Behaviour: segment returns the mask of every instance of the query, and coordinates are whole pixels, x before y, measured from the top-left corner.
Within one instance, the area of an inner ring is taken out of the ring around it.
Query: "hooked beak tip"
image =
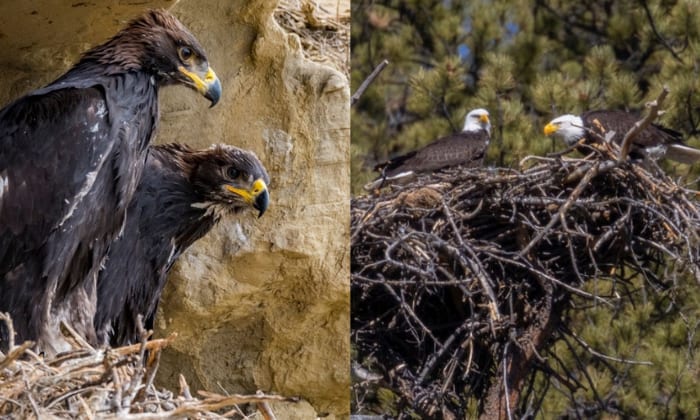
[[[210,108],[216,105],[219,101],[221,96],[222,90],[221,83],[217,77],[209,86],[204,95],[208,99],[209,99],[211,103]]]
[[[253,206],[255,209],[259,211],[258,218],[262,217],[262,216],[266,211],[268,207],[269,203],[269,194],[267,190],[264,190],[256,197]]]

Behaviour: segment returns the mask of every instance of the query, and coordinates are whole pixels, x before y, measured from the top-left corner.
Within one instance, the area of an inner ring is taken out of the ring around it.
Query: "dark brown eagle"
[[[126,210],[140,178],[148,147],[155,134],[159,118],[158,93],[160,86],[179,83],[190,86],[215,104],[220,99],[221,87],[199,43],[179,21],[166,11],[156,9],[134,20],[107,42],[84,53],[78,63],[52,83],[12,102],[0,111],[0,275],[0,310],[12,314],[18,340],[37,339],[37,348],[50,353],[67,349],[59,330],[60,322],[65,321],[91,342],[95,340],[93,324],[97,274],[110,245],[124,225]],[[7,331],[0,330],[0,349],[7,341]]]
[[[140,183],[127,212],[127,220],[122,234],[111,246],[104,269],[99,273],[97,308],[95,326],[99,344],[124,345],[140,341],[137,328],[137,315],[142,314],[147,329],[152,328],[156,309],[169,272],[174,262],[184,250],[207,233],[222,217],[249,209],[256,209],[260,217],[267,209],[269,198],[267,187],[270,177],[254,153],[226,145],[217,145],[205,150],[195,151],[184,145],[171,144],[151,147]]]
[[[467,114],[463,131],[437,139],[424,147],[396,157],[384,163],[378,165],[373,169],[381,173],[380,177],[364,186],[366,190],[371,191],[379,188],[383,185],[411,178],[419,173],[431,172],[454,166],[474,167],[482,165],[483,161],[490,139],[490,128],[489,113],[484,109],[474,109]]]
[[[549,136],[553,135],[564,140],[568,146],[572,146],[583,139],[585,143],[592,144],[604,141],[612,134],[611,141],[620,144],[627,133],[641,118],[631,113],[620,111],[612,111],[598,110],[586,112],[578,116],[568,114],[555,118],[544,127],[544,135]],[[700,161],[700,150],[691,147],[683,144],[683,137],[681,133],[657,124],[651,124],[639,133],[632,140],[631,157],[639,159],[650,159],[654,160],[664,157],[680,162],[690,164]]]

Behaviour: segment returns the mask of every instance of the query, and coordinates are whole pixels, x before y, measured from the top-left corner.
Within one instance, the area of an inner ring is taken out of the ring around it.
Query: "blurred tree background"
[[[641,110],[645,102],[655,98],[665,83],[671,90],[661,123],[687,134],[688,144],[699,146],[697,138],[700,123],[700,17],[697,0],[594,0],[572,1],[540,0],[476,0],[467,2],[436,0],[354,0],[352,4],[352,85],[354,91],[380,61],[386,58],[390,63],[352,110],[353,193],[362,193],[361,186],[376,175],[371,170],[374,164],[427,143],[438,137],[461,129],[467,111],[482,106],[490,111],[493,127],[488,165],[514,166],[522,157],[561,149],[562,145],[544,137],[541,130],[545,123],[557,115],[595,109]],[[689,174],[686,166],[678,170],[678,174]]]
[[[352,0],[352,88],[353,92],[383,58],[391,62],[352,109],[352,184],[355,195],[363,192],[361,186],[377,175],[370,170],[374,164],[427,143],[440,136],[460,130],[468,110],[482,106],[490,111],[493,128],[487,165],[515,167],[526,154],[543,154],[565,148],[542,134],[543,125],[557,115],[595,109],[643,111],[645,102],[656,98],[665,84],[671,89],[660,123],[686,134],[687,143],[700,148],[700,3],[696,0],[478,0],[463,2],[452,0]],[[644,279],[637,279],[637,290],[631,290],[637,305],[616,308],[594,307],[572,314],[570,329],[592,347],[589,351],[573,342],[556,342],[557,364],[563,369],[578,369],[584,387],[572,392],[558,381],[539,381],[544,396],[540,416],[574,418],[608,415],[654,418],[699,418],[700,368],[696,355],[700,347],[700,294],[696,282],[686,282],[661,293],[647,294]],[[664,168],[696,188],[700,168],[663,161]]]

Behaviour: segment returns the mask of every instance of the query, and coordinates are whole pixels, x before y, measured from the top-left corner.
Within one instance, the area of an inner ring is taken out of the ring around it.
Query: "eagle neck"
[[[204,207],[192,205],[196,203],[202,203],[205,199],[196,190],[189,179],[194,168],[193,164],[186,159],[186,153],[181,150],[168,149],[169,158],[165,156],[166,151],[151,148],[152,152],[146,169],[149,173],[143,176],[155,175],[160,178],[152,184],[150,180],[145,180],[149,185],[157,185],[158,195],[158,201],[165,204],[158,218],[162,223],[161,229],[166,232],[166,236],[172,238],[178,247],[183,250],[206,234],[218,220],[220,215]],[[160,165],[161,169],[155,168],[151,165]],[[158,162],[152,161],[152,157],[156,158]]]
[[[474,121],[467,121],[463,129],[463,132],[479,132],[483,131],[490,135],[490,126],[488,126],[484,127],[482,124],[473,122]]]

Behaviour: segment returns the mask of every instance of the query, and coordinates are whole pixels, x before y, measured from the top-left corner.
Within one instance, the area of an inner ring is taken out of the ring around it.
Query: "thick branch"
[[[354,106],[361,96],[366,91],[369,86],[378,76],[385,67],[390,63],[386,59],[379,63],[375,68],[369,76],[365,79],[357,90],[352,96],[351,101],[351,106]]]
[[[492,383],[485,401],[480,419],[484,420],[491,419],[510,419],[520,400],[520,396],[535,362],[540,359],[538,351],[542,350],[554,331],[558,316],[552,302],[554,288],[551,283],[541,282],[546,289],[545,296],[535,316],[535,320],[525,333],[519,337],[517,346],[508,346],[514,350],[508,354],[500,361],[498,371],[504,374],[495,376],[498,380]]]
[[[658,117],[659,109],[669,92],[670,92],[668,87],[664,86],[661,93],[657,99],[647,104],[650,109],[649,114],[642,120],[637,122],[626,134],[622,142],[620,154],[618,160],[620,162],[624,161],[629,153],[631,147],[632,141],[641,131],[645,129]]]

